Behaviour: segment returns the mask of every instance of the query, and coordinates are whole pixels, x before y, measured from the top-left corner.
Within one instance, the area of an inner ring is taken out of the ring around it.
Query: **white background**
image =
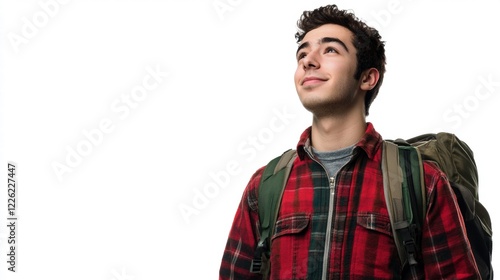
[[[7,1],[0,1],[0,153],[1,159],[0,182],[6,182],[8,160],[17,163],[17,273],[7,272],[7,183],[2,183],[0,210],[2,220],[0,230],[0,279],[217,279],[220,261],[232,219],[244,187],[255,170],[285,150],[295,146],[300,134],[311,122],[311,117],[298,101],[293,84],[296,22],[302,11],[330,3],[326,1],[203,0],[147,1],[94,1],[72,0]],[[466,141],[474,151],[480,177],[480,199],[491,212],[494,232],[500,232],[497,197],[494,190],[498,185],[498,107],[500,103],[500,81],[498,28],[500,24],[499,5],[493,1],[427,1],[383,0],[379,1],[337,1],[340,8],[354,10],[357,15],[378,28],[386,42],[387,72],[379,96],[374,102],[368,119],[385,138],[406,138],[428,132],[451,131]],[[498,252],[494,251],[494,267],[500,268]],[[156,79],[149,80],[151,70],[161,73]],[[150,90],[136,91],[147,80]],[[84,134],[93,135],[93,144]],[[121,98],[132,98],[129,104]]]

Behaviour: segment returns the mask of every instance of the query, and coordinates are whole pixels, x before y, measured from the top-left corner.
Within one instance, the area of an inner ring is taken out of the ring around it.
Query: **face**
[[[334,112],[341,112],[348,109],[358,103],[355,102],[361,93],[359,81],[354,78],[357,65],[356,50],[352,42],[352,32],[346,28],[339,25],[327,24],[319,27],[308,32],[299,44],[297,55],[297,68],[294,77],[295,85],[299,98],[306,109],[317,114],[328,114]]]

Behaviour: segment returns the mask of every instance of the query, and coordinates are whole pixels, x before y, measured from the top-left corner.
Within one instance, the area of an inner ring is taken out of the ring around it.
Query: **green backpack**
[[[425,214],[426,202],[422,160],[432,161],[447,175],[460,207],[460,211],[464,219],[468,236],[482,279],[493,279],[493,270],[491,262],[492,254],[492,235],[491,220],[488,212],[478,200],[478,175],[473,153],[466,143],[457,138],[454,134],[446,133],[421,135],[405,141],[401,139],[383,141],[382,169],[385,195],[394,238],[402,266],[412,266],[417,264],[419,259],[421,228]],[[296,150],[288,150],[278,157],[270,161],[264,170],[259,188],[259,213],[261,238],[258,243],[250,270],[255,273],[261,273],[266,280],[269,273],[270,239],[273,234],[283,192],[296,155]]]

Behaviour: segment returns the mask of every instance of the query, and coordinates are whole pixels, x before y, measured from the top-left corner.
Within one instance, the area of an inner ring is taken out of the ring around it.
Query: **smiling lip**
[[[309,76],[309,77],[304,78],[302,82],[302,85],[314,84],[326,81],[326,79],[324,79],[317,77],[313,76]]]

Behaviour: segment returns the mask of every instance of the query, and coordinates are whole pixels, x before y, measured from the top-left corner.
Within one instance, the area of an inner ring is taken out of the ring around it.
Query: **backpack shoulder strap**
[[[420,154],[416,148],[401,141],[401,139],[396,141],[384,141],[383,146],[382,167],[385,197],[394,238],[402,266],[417,264],[417,256],[419,252],[421,229],[425,212],[425,192],[422,161]]]
[[[251,266],[250,271],[256,273],[266,273],[268,270],[267,260],[270,252],[270,239],[273,234],[278,212],[281,202],[282,195],[296,155],[296,150],[291,149],[286,151],[280,156],[275,158],[268,163],[265,168],[262,175],[260,185],[258,191],[258,207],[260,226],[260,237]]]

